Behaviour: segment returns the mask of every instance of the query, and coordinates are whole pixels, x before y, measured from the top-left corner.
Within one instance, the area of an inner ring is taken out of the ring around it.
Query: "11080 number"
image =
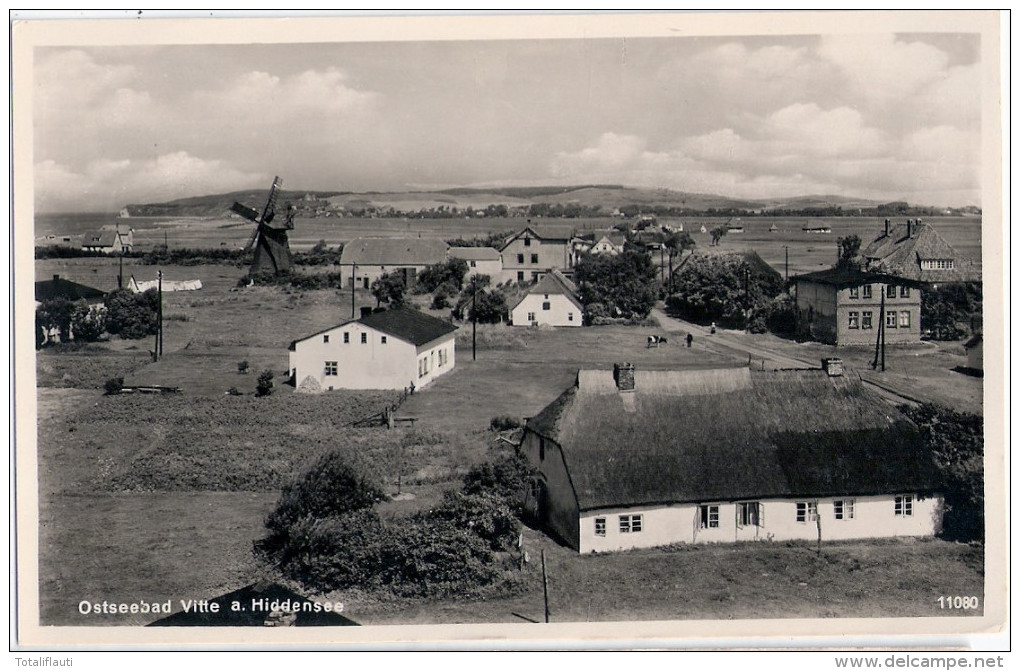
[[[975,596],[940,596],[938,599],[939,607],[942,609],[964,610],[979,609],[979,597]]]

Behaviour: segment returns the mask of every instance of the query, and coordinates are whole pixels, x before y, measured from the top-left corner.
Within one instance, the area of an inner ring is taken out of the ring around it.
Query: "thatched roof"
[[[579,381],[529,422],[526,429],[560,444],[580,510],[637,505],[751,499],[935,491],[939,482],[929,456],[922,450],[917,429],[897,412],[864,388],[859,380],[846,377],[829,378],[823,371],[752,372],[745,368],[707,371],[635,371],[635,392],[618,392],[609,371],[580,371]]]
[[[340,265],[425,266],[441,263],[446,260],[448,246],[443,240],[428,238],[357,238],[344,245],[341,255]]]
[[[930,225],[922,222],[909,226],[905,223],[891,227],[888,234],[883,232],[868,244],[861,255],[866,259],[868,269],[888,273],[918,281],[932,283],[959,282],[980,279],[980,273],[971,260],[963,257]],[[920,267],[923,260],[954,260],[954,269],[930,269]]]

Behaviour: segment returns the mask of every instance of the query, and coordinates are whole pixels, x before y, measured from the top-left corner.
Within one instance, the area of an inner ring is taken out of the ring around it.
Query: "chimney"
[[[842,358],[828,357],[821,359],[822,368],[829,377],[841,377],[844,373],[844,367]]]
[[[886,218],[884,222],[885,226],[885,236],[888,236],[890,231],[890,219]]]
[[[59,274],[54,274],[53,276],[53,280],[54,282],[58,282],[60,279],[60,278]]]
[[[361,318],[363,319],[371,315],[373,311],[370,306],[363,306],[360,308],[361,314]]]
[[[634,374],[635,368],[634,364],[630,363],[615,363],[613,371],[613,377],[619,391],[624,392],[633,392],[635,389],[635,378]]]

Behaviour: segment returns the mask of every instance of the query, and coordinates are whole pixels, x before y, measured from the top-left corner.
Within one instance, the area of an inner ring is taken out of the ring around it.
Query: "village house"
[[[444,262],[447,258],[448,245],[443,240],[427,238],[377,238],[365,237],[352,240],[344,245],[340,260],[341,270],[341,287],[350,288],[352,277],[356,288],[369,289],[373,283],[383,275],[396,272],[402,275],[406,286],[411,287],[414,283],[418,273],[428,266]]]
[[[405,307],[377,312],[364,308],[360,319],[348,321],[294,341],[290,345],[290,376],[300,391],[311,391],[342,389],[395,389],[422,388],[440,376],[450,372],[455,366],[455,325],[413,309]]]
[[[746,367],[709,370],[635,370],[632,364],[617,364],[613,370],[580,370],[574,385],[527,422],[519,450],[537,470],[525,506],[548,531],[582,554],[681,543],[847,539],[932,536],[940,530],[943,508],[939,476],[915,426],[866,389],[859,379],[843,376],[841,362],[828,360],[828,370],[753,371]]]
[[[35,282],[35,299],[37,303],[48,300],[60,298],[72,301],[84,299],[91,304],[103,303],[106,294],[102,290],[62,278],[58,274],[54,274],[52,280],[41,280]]]
[[[570,242],[571,256],[571,266],[576,266],[582,254],[605,254],[614,255],[623,254],[626,242],[626,235],[614,229],[609,231],[600,231],[572,238]]]
[[[468,271],[464,279],[468,280],[477,275],[488,275],[494,283],[500,282],[503,270],[501,257],[499,251],[491,247],[451,247],[448,251],[448,257],[463,260],[468,264]]]
[[[799,331],[812,339],[837,346],[856,345],[875,345],[879,327],[884,327],[884,341],[888,344],[904,344],[920,342],[921,291],[917,282],[878,273],[834,268],[792,277]]]
[[[940,235],[934,227],[919,220],[909,220],[904,224],[890,225],[890,221],[886,218],[884,231],[868,244],[862,253],[865,270],[884,273],[931,285],[981,280],[980,268],[973,261],[962,256]]]
[[[123,232],[114,227],[105,226],[99,230],[86,233],[82,239],[82,250],[89,252],[100,252],[108,254],[118,254],[122,252],[131,252],[133,248],[133,229],[129,228]]]
[[[511,308],[511,324],[515,326],[535,326],[539,325],[558,326],[582,326],[583,318],[583,305],[577,296],[577,288],[572,281],[563,276],[558,270],[552,269]]]
[[[500,251],[503,268],[501,282],[536,282],[547,272],[554,268],[568,272],[573,266],[569,237],[558,237],[547,234],[541,235],[530,225],[508,239]]]

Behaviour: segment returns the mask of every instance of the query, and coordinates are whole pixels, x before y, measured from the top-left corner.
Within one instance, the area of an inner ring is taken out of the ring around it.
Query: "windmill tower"
[[[292,266],[292,257],[288,242],[287,231],[293,229],[294,206],[289,207],[283,223],[279,225],[273,223],[276,215],[275,210],[279,192],[283,183],[281,177],[275,177],[266,202],[261,212],[236,202],[231,207],[232,211],[255,223],[255,227],[245,247],[245,251],[254,248],[254,256],[249,275],[268,272],[278,275],[289,271]]]

